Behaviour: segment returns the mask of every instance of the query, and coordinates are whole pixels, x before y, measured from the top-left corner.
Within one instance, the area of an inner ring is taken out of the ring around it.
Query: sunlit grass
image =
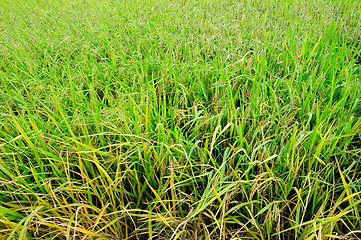
[[[32,0],[12,1],[0,1],[0,239],[270,239],[356,239],[361,236],[360,206],[361,108],[361,2],[348,0],[278,1],[217,1],[168,1]]]

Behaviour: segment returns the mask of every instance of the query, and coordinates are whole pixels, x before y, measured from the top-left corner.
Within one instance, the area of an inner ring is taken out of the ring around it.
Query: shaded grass
[[[360,51],[360,4],[352,1],[253,1],[132,1],[120,2],[87,0],[70,2],[25,0],[18,3],[3,1],[0,5],[0,123],[0,238],[11,239],[153,239],[334,239],[342,237],[356,238],[361,228],[359,219],[360,185],[360,132],[361,96],[359,55]]]

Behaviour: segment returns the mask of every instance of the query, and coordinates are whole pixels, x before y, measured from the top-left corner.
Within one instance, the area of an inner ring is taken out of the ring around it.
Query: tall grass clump
[[[59,1],[55,0],[2,0],[0,4],[0,239],[260,239],[357,239],[361,237],[361,81],[361,2],[352,0],[283,0],[279,1],[263,0],[208,0],[143,0],[112,1],[88,0]]]

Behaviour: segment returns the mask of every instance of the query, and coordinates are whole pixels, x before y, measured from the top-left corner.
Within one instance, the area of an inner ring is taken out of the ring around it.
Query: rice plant
[[[361,81],[361,2],[353,0],[276,0],[171,0],[71,0],[2,0],[0,4],[0,239],[103,239],[108,240],[119,239],[257,239],[261,240],[286,239],[361,239]]]

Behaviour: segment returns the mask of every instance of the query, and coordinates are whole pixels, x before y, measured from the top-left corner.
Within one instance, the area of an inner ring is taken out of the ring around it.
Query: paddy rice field
[[[0,5],[0,239],[75,239],[107,240],[120,239],[220,239],[255,239],[259,240],[296,239],[361,239],[361,2],[354,0],[169,0],[69,0],[1,0]]]

